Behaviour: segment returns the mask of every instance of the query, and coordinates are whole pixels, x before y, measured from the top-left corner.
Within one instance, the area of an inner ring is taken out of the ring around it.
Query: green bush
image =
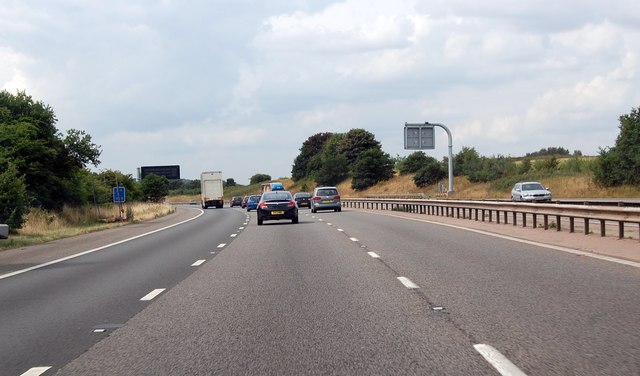
[[[381,181],[389,180],[394,174],[394,162],[388,154],[377,148],[371,148],[360,153],[355,161],[352,173],[352,182],[351,187],[356,190],[364,190],[376,184]]]
[[[432,158],[416,173],[413,180],[416,186],[421,188],[436,183],[447,176],[447,173],[441,164]]]
[[[425,166],[429,161],[428,157],[423,151],[417,151],[412,153],[401,161],[398,166],[398,169],[401,174],[415,173]]]
[[[0,223],[9,225],[10,230],[14,231],[22,227],[27,210],[28,199],[28,195],[24,176],[18,174],[16,166],[12,163],[8,163],[4,171],[0,175]]]

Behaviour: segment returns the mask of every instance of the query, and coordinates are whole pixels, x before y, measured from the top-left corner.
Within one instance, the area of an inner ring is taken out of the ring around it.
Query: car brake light
[[[290,207],[292,207],[296,205],[296,202],[294,201],[290,201],[287,206]]]
[[[267,204],[268,203],[264,202],[260,204],[260,208],[265,209],[267,208]]]
[[[341,198],[339,197],[341,196],[338,195],[334,196],[335,201],[336,200],[339,200]]]
[[[313,199],[314,201],[318,201],[321,200],[321,197],[317,196],[314,196]]]

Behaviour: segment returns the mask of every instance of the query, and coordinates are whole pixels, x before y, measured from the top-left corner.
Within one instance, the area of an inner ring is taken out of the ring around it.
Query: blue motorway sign
[[[125,191],[125,187],[113,187],[113,202],[116,203],[125,203],[126,201]]]

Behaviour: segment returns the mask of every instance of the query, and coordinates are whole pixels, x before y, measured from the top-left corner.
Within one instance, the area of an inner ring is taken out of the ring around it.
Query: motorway
[[[205,211],[202,216],[181,225],[70,260],[0,280],[0,374],[86,375],[337,374],[565,375],[640,374],[640,270],[635,267],[559,252],[548,248],[419,221],[343,209],[342,213],[300,211],[300,223],[268,222],[258,228],[254,213],[229,208]],[[139,300],[154,290],[160,293],[145,301]]]

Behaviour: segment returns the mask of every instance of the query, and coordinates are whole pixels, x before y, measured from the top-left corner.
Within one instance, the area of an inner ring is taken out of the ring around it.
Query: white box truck
[[[222,208],[224,204],[223,195],[223,183],[221,171],[207,171],[201,173],[201,205],[203,209],[213,206],[217,208]]]

